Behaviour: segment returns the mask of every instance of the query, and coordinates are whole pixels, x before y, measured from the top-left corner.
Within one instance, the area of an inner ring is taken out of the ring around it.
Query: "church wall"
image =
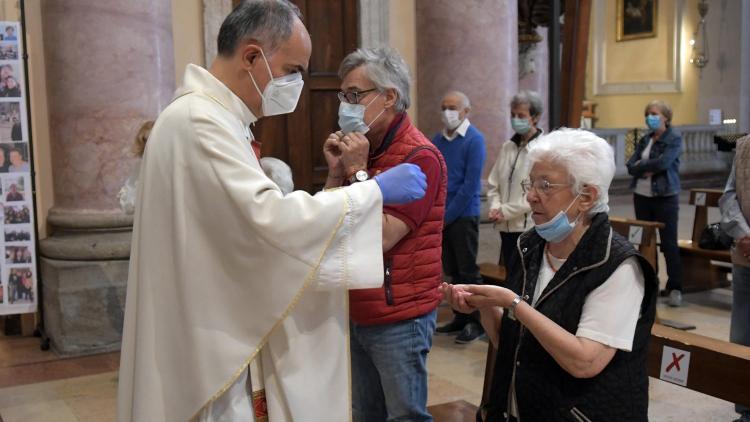
[[[659,2],[657,36],[653,38],[615,42],[616,1],[594,1],[586,79],[586,98],[597,103],[596,114],[598,118],[596,128],[644,127],[643,109],[648,102],[654,99],[662,99],[672,105],[674,114],[673,123],[677,125],[702,123],[698,115],[699,70],[689,63],[690,48],[688,44],[698,20],[697,0],[663,0]],[[678,72],[680,84],[678,92],[658,93],[639,87],[632,89],[633,93],[622,93],[606,95],[595,95],[594,90],[597,54],[604,56],[602,73],[607,83],[636,84],[657,80],[671,79],[673,67],[671,56],[673,45],[675,4],[682,5],[682,23],[679,29],[680,38]],[[598,23],[603,28],[604,36],[602,43],[597,43],[598,34],[595,28]],[[603,16],[603,21],[595,21]]]
[[[54,200],[50,138],[46,83],[47,77],[54,77],[54,73],[46,71],[43,47],[43,37],[41,13],[41,0],[25,0],[27,46],[26,50],[29,55],[29,89],[31,105],[31,111],[30,122],[32,134],[33,147],[32,151],[35,168],[36,200],[36,219],[40,238],[46,238],[48,230],[46,220],[49,209],[53,206]],[[12,2],[5,2],[6,6]]]
[[[743,2],[737,1],[720,1],[714,0],[709,2],[709,12],[707,16],[707,26],[710,56],[708,65],[703,69],[699,84],[698,122],[707,124],[709,109],[722,109],[722,119],[740,119],[740,103],[739,94],[741,71],[741,27]],[[750,2],[745,1],[746,7],[750,7]]]
[[[417,63],[416,40],[416,31],[415,0],[390,0],[389,7],[390,46],[398,50],[407,63],[411,71],[412,81],[410,92],[412,103],[408,113],[414,124],[418,126],[417,81]]]
[[[192,63],[205,66],[204,60],[203,15],[203,0],[172,0],[172,19],[175,65],[175,80],[178,85],[181,83],[186,65]]]

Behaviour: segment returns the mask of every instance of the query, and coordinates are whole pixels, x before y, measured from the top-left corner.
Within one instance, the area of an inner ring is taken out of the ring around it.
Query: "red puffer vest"
[[[396,132],[389,144],[385,145],[385,151],[371,158],[368,171],[372,176],[404,162],[420,150],[427,149],[435,153],[440,163],[440,185],[434,202],[422,224],[408,234],[384,255],[384,284],[382,288],[355,290],[350,291],[350,316],[355,323],[368,325],[392,323],[421,316],[435,309],[441,300],[441,295],[438,288],[441,282],[441,260],[442,234],[446,194],[447,174],[446,166],[442,156],[429,140],[410,121],[406,114],[395,128]]]

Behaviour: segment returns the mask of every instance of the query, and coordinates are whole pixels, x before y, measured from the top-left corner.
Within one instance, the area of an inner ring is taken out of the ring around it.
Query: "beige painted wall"
[[[699,124],[698,114],[699,70],[689,63],[690,48],[688,44],[698,19],[697,12],[697,0],[686,0],[683,12],[681,34],[681,92],[664,94],[593,95],[594,72],[593,59],[594,40],[595,34],[591,31],[586,79],[586,98],[597,103],[596,113],[598,118],[596,127],[605,128],[644,127],[643,109],[648,102],[654,99],[662,99],[673,106],[673,124]],[[672,24],[675,0],[664,0],[659,2],[658,18],[659,26],[657,38],[615,42],[615,2],[606,0],[594,2],[594,8],[605,5],[607,56],[607,79],[616,82],[632,82],[665,79],[671,72],[671,65],[664,60],[671,45]],[[597,15],[595,10],[592,19]]]
[[[204,51],[203,26],[203,0],[172,0],[172,21],[173,31],[176,83],[181,84],[184,71],[187,64],[192,63],[205,66]]]
[[[408,113],[414,124],[417,125],[418,108],[417,99],[417,62],[415,0],[390,0],[389,9],[390,46],[398,50],[404,58],[410,68],[412,77],[412,83],[410,91],[410,95],[412,103]]]
[[[36,216],[40,239],[47,237],[48,229],[46,222],[47,212],[53,206],[54,194],[52,178],[52,168],[46,84],[47,74],[44,63],[43,41],[41,11],[41,0],[25,0],[27,44],[25,49],[29,55],[29,89],[31,105],[30,125],[31,125],[33,147],[32,151],[35,168],[36,200]]]

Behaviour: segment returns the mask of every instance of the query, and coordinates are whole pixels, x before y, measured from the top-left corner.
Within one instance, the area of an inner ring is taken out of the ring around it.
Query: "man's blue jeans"
[[[734,343],[750,346],[750,267],[747,267],[734,264],[732,272],[732,280],[733,298],[730,329],[730,341]],[[743,414],[743,420],[750,421],[750,408],[736,404],[735,408],[737,412]]]
[[[433,421],[426,409],[427,395],[427,370],[426,365],[427,355],[432,345],[432,337],[436,322],[436,309],[424,315],[416,318],[389,324],[366,326],[350,323],[351,350],[353,418],[354,422]]]

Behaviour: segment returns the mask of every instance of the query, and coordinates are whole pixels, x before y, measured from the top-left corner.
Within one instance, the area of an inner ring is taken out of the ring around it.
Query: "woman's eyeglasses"
[[[551,183],[548,180],[544,179],[533,181],[526,179],[521,182],[521,186],[524,194],[527,194],[530,190],[534,189],[535,193],[542,195],[548,195],[551,189],[554,187],[571,186],[571,184],[567,184]]]

